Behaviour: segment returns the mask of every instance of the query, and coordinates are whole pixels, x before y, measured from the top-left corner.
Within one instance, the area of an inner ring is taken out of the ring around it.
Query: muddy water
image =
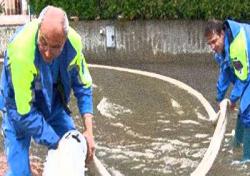
[[[96,155],[103,163],[112,175],[119,176],[138,176],[143,175],[147,176],[176,175],[189,175],[197,166],[208,146],[214,129],[212,125],[207,123],[204,119],[208,118],[205,109],[196,98],[181,89],[161,80],[156,79],[134,74],[97,68],[90,69],[93,78],[94,86],[95,126],[95,132],[97,147]],[[232,165],[232,161],[239,160],[241,153],[240,149],[232,152],[229,143],[232,126],[230,124],[229,129],[218,158],[208,175],[248,175],[249,166],[245,165]],[[40,163],[44,161],[46,154],[46,148],[33,144],[31,152],[34,156],[34,159],[38,158]],[[82,120],[79,116],[75,100],[70,105],[79,130],[81,130]],[[0,137],[0,141],[2,144],[2,137]],[[236,120],[231,117],[232,121]],[[1,144],[1,151],[3,151]],[[235,114],[229,115],[234,116]]]
[[[91,69],[95,86],[94,90],[95,94],[96,118],[96,127],[97,155],[105,164],[113,175],[188,175],[198,164],[208,146],[213,129],[208,127],[204,120],[201,119],[207,118],[207,114],[199,101],[184,91],[168,83],[156,79],[143,76],[102,69]]]
[[[93,76],[95,87],[96,127],[97,155],[103,162],[111,173],[118,176],[123,175],[189,175],[197,166],[208,146],[214,129],[214,126],[201,119],[207,118],[207,114],[198,100],[186,92],[168,83],[155,79],[129,73],[92,68],[91,72]],[[239,160],[241,156],[241,149],[232,151],[230,146],[231,134],[234,125],[236,113],[230,113],[228,129],[220,153],[208,175],[248,175],[249,165],[234,165],[233,162]]]

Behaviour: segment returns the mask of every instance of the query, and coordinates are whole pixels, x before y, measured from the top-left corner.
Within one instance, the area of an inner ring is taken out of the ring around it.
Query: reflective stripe
[[[77,67],[79,76],[78,74],[79,81],[83,84],[85,88],[89,88],[92,84],[92,79],[90,75],[88,67],[83,54],[82,53],[82,45],[81,38],[76,32],[76,31],[71,28],[70,29],[68,35],[68,37],[71,43],[76,50],[76,54],[77,53],[73,60],[71,61],[68,67],[68,71],[69,70],[73,67]]]
[[[241,28],[240,31],[236,37],[235,37],[230,46],[230,58],[232,65],[234,69],[235,74],[239,79],[243,81],[247,79],[248,75],[248,60],[247,51],[246,36],[245,32],[243,28]]]
[[[13,40],[8,46],[7,51],[9,59],[8,64],[10,68],[11,75],[13,87],[15,94],[15,99],[18,113],[22,115],[26,114],[30,111],[32,98],[32,94],[31,85],[34,78],[37,74],[36,68],[34,64],[36,44],[35,39],[36,39],[36,35],[38,28],[38,22],[34,21],[26,25]]]

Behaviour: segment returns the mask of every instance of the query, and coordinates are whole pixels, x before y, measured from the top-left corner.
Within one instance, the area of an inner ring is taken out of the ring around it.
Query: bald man
[[[29,161],[29,150],[31,138],[36,142],[40,144],[45,145],[50,149],[56,149],[60,139],[67,131],[75,129],[68,105],[72,88],[77,101],[77,105],[80,113],[84,121],[83,125],[85,130],[83,133],[86,139],[88,149],[87,160],[92,160],[94,152],[94,142],[92,122],[93,114],[92,91],[92,80],[84,57],[82,53],[82,46],[81,37],[69,26],[66,14],[62,9],[48,5],[41,13],[38,19],[27,24],[19,30],[16,33],[10,42],[5,53],[0,88],[4,106],[2,127],[4,135],[4,143],[9,169],[6,175],[11,176],[31,176]]]

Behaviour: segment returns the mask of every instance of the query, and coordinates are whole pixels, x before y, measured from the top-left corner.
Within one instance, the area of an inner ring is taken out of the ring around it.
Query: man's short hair
[[[224,27],[224,23],[222,21],[213,19],[214,20],[209,20],[206,25],[205,28],[204,35],[205,37],[209,37],[210,35],[214,33],[221,34],[221,32],[225,30]]]
[[[64,14],[63,27],[65,35],[67,35],[69,30],[69,23],[66,12],[62,9],[61,8],[49,5],[50,6],[46,6],[40,13],[38,19],[39,23],[39,27],[43,21],[44,18],[46,13],[47,12],[49,8],[57,8],[61,10],[62,10],[62,11]]]

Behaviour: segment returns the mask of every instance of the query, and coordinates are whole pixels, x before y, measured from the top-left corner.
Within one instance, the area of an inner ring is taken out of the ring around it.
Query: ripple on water
[[[112,103],[107,99],[109,98],[104,97],[103,98],[97,106],[98,111],[104,116],[110,118],[114,119],[115,118],[120,114],[129,113],[127,114],[132,114],[132,111],[129,109],[117,104],[113,103]]]

